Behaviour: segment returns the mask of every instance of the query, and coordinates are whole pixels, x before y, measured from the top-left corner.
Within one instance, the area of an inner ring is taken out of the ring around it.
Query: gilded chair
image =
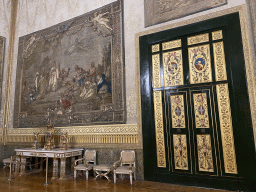
[[[126,174],[130,175],[130,183],[132,186],[132,174],[134,174],[134,178],[136,181],[136,173],[135,156],[135,151],[131,150],[125,150],[121,152],[121,156],[119,161],[115,162],[113,166],[114,182],[115,184],[116,182],[116,175],[118,174],[122,174],[120,175]]]
[[[17,163],[16,158],[15,156],[9,158],[3,159],[2,163],[3,161],[4,167],[3,166],[4,170],[6,167],[10,167],[11,162],[12,164],[12,171],[15,171],[15,167]]]
[[[75,160],[74,173],[74,180],[76,177],[76,173],[78,170],[85,171],[86,173],[86,180],[88,180],[88,173],[91,169],[92,171],[93,166],[96,165],[96,150],[86,150],[84,154],[84,157],[81,159],[79,159]],[[81,164],[77,164],[78,162],[82,162]]]

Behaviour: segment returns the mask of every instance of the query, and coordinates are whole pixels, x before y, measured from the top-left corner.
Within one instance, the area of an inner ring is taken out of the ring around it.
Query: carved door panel
[[[245,74],[242,55],[241,36],[237,22],[238,15],[227,17],[218,18],[191,26],[187,26],[146,36],[140,37],[142,114],[144,153],[145,178],[151,180],[219,188],[238,189],[246,176],[245,165],[242,156],[246,154],[242,148],[249,143],[240,141],[252,128],[251,122],[247,119],[250,112],[248,95],[247,95]],[[241,125],[246,125],[246,129],[240,132]],[[226,180],[224,186],[219,186],[223,184],[222,180]],[[238,113],[241,109],[245,113]],[[233,40],[235,36],[237,41]],[[247,166],[247,172],[250,171]]]

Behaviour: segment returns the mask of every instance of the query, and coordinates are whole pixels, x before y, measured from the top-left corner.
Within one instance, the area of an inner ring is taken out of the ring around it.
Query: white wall
[[[18,41],[20,37],[28,34],[51,26],[80,15],[115,1],[116,0],[19,0],[18,10],[16,32],[15,43],[12,85],[11,94],[12,96],[10,110],[13,111],[16,69],[18,49]],[[136,105],[136,75],[135,68],[136,70],[135,45],[135,34],[147,30],[168,25],[203,15],[233,7],[243,4],[245,4],[245,0],[228,0],[228,4],[223,6],[212,9],[185,17],[160,24],[145,28],[144,25],[144,0],[124,0],[124,32],[125,50],[126,90],[127,112],[127,124],[137,124]],[[5,28],[9,28],[10,22],[9,16],[10,10],[7,12],[8,8],[8,1],[1,0],[0,5],[0,35],[8,37],[9,31]],[[12,114],[10,117],[10,127],[12,127]],[[7,7],[4,11],[3,7]],[[2,6],[4,1],[5,5]]]

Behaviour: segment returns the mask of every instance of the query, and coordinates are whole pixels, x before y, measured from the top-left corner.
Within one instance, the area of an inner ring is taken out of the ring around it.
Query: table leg
[[[64,179],[65,178],[66,164],[66,158],[61,158],[61,163],[60,167],[61,165],[60,170],[60,179]]]
[[[71,157],[71,174],[75,173],[74,172],[74,167],[75,157]]]
[[[43,171],[43,158],[41,156],[40,161],[40,171]]]
[[[54,180],[58,178],[58,159],[57,158],[53,158],[53,175],[51,179]]]
[[[16,160],[17,162],[15,166],[15,175],[17,176],[19,174],[20,164],[20,156],[16,156]]]
[[[26,157],[25,156],[21,156],[20,164],[21,162],[20,167],[21,171],[20,169],[20,175],[23,175],[25,173],[26,163]]]
[[[35,168],[38,169],[38,157],[35,157]]]

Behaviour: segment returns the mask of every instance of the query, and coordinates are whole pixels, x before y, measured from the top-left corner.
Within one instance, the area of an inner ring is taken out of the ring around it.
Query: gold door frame
[[[255,73],[253,65],[255,63],[255,59],[253,57],[251,52],[252,48],[250,42],[249,32],[249,28],[246,11],[246,5],[242,5],[227,9],[201,16],[191,19],[186,20],[181,22],[171,24],[161,27],[137,33],[135,38],[136,42],[135,41],[136,49],[137,74],[137,82],[139,81],[140,75],[139,71],[140,71],[139,41],[139,37],[142,36],[151,34],[166,30],[172,29],[183,26],[203,21],[222,16],[234,13],[239,13],[242,38],[243,48],[245,63],[247,83],[249,96],[250,105],[254,135],[255,147],[256,145],[256,110],[252,110],[256,108],[256,92],[255,77]],[[138,82],[138,87],[140,84]],[[138,118],[142,116],[140,115]]]

